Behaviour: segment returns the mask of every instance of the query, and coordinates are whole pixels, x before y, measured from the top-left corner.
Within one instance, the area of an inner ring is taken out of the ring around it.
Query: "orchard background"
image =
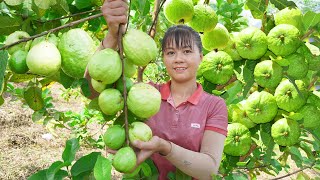
[[[121,112],[115,116],[108,116],[101,113],[96,100],[89,100],[83,94],[88,95],[88,82],[83,78],[72,78],[61,70],[56,74],[48,76],[41,75],[28,71],[19,74],[8,64],[12,55],[8,53],[8,48],[30,42],[39,37],[44,37],[49,40],[51,36],[55,36],[58,42],[62,35],[72,29],[80,28],[88,33],[97,47],[106,34],[108,27],[100,11],[102,1],[98,0],[0,0],[0,125],[1,129],[0,179],[111,179],[156,179],[157,173],[151,161],[147,161],[140,166],[139,170],[132,174],[121,174],[112,169],[112,155],[106,153],[102,135],[111,124],[122,124],[138,120],[132,113]],[[288,7],[301,9],[301,19],[299,39],[304,49],[297,50],[308,67],[297,75],[291,72],[302,68],[294,64],[285,56],[276,55],[269,51],[262,57],[251,61],[246,58],[233,59],[230,76],[223,73],[222,77],[228,77],[225,83],[213,83],[203,72],[199,73],[199,81],[207,92],[225,98],[229,111],[229,124],[239,122],[235,119],[250,119],[245,114],[241,103],[245,102],[252,93],[264,91],[274,95],[277,87],[266,87],[260,84],[254,74],[256,65],[264,59],[280,64],[284,80],[288,78],[289,86],[295,87],[291,91],[296,93],[299,98],[303,99],[303,104],[299,101],[296,109],[288,111],[286,107],[277,107],[277,115],[270,121],[262,123],[253,123],[245,130],[249,139],[249,149],[243,154],[237,156],[224,153],[219,174],[212,177],[219,179],[282,179],[286,178],[301,179],[319,179],[320,161],[320,141],[319,116],[320,100],[319,91],[320,53],[319,49],[320,45],[319,33],[320,29],[320,4],[318,0],[297,0],[293,1],[281,0],[218,0],[194,2],[201,4],[209,4],[217,15],[219,23],[225,26],[229,33],[240,32],[247,27],[257,27],[267,35],[276,26],[274,16],[278,12]],[[164,0],[132,0],[130,4],[129,29],[140,29],[153,37],[158,47],[166,29],[172,25],[166,18],[163,11]],[[272,125],[283,117],[299,125],[299,138],[292,144],[284,146],[275,141],[271,133]],[[161,83],[168,80],[159,50],[159,56],[145,67],[138,67],[137,73],[130,79],[134,82],[141,81],[146,82],[151,81]],[[32,37],[22,38],[17,42],[8,44],[8,36],[16,31],[25,31]],[[191,179],[178,170],[169,174],[169,179]],[[225,51],[225,48],[204,49],[204,55],[214,51]],[[301,109],[306,105],[314,107],[309,114]],[[308,117],[312,117],[312,124],[305,125]],[[230,39],[232,49],[237,51]],[[236,145],[239,137],[233,139]],[[232,112],[242,112],[237,115]]]

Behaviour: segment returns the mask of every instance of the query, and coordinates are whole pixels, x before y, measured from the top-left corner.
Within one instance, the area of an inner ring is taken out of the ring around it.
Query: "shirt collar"
[[[197,83],[197,88],[195,92],[187,99],[187,101],[195,105],[199,102],[201,95],[203,91],[203,89],[201,85],[202,84]],[[160,91],[162,100],[167,100],[169,97],[171,92],[170,89],[171,81],[169,81],[165,84],[164,84],[160,87]]]

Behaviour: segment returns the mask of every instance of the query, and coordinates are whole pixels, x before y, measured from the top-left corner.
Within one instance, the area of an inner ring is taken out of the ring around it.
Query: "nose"
[[[177,52],[175,58],[174,59],[174,63],[183,63],[185,59],[184,54],[181,52]]]

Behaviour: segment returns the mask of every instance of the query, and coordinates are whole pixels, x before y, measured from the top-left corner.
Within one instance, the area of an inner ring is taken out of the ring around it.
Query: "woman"
[[[227,109],[224,100],[220,98],[204,92],[200,84],[196,82],[196,75],[198,67],[201,62],[203,57],[201,40],[199,34],[187,26],[180,25],[169,28],[164,37],[162,46],[163,58],[167,71],[171,79],[168,83],[154,86],[160,91],[162,99],[160,111],[146,122],[152,129],[154,136],[149,142],[136,141],[132,145],[141,150],[137,155],[138,164],[142,163],[145,159],[151,157],[158,169],[160,180],[168,179],[167,175],[170,171],[175,172],[176,167],[186,174],[198,179],[211,179],[211,174],[217,174],[221,159],[225,140],[227,133]],[[122,0],[106,0],[102,8],[103,14],[108,24],[109,30],[99,49],[108,48],[117,49],[118,30],[121,24],[126,24],[128,7],[126,1]],[[86,73],[86,78],[90,79],[89,73]],[[95,93],[92,97],[97,96]]]

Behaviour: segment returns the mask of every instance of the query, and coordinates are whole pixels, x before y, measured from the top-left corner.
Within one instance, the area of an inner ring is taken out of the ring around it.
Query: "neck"
[[[171,93],[172,95],[178,97],[183,98],[187,98],[191,96],[196,90],[197,89],[197,85],[196,80],[191,80],[193,81],[188,81],[183,83],[172,81],[171,82],[171,87],[170,85]]]

